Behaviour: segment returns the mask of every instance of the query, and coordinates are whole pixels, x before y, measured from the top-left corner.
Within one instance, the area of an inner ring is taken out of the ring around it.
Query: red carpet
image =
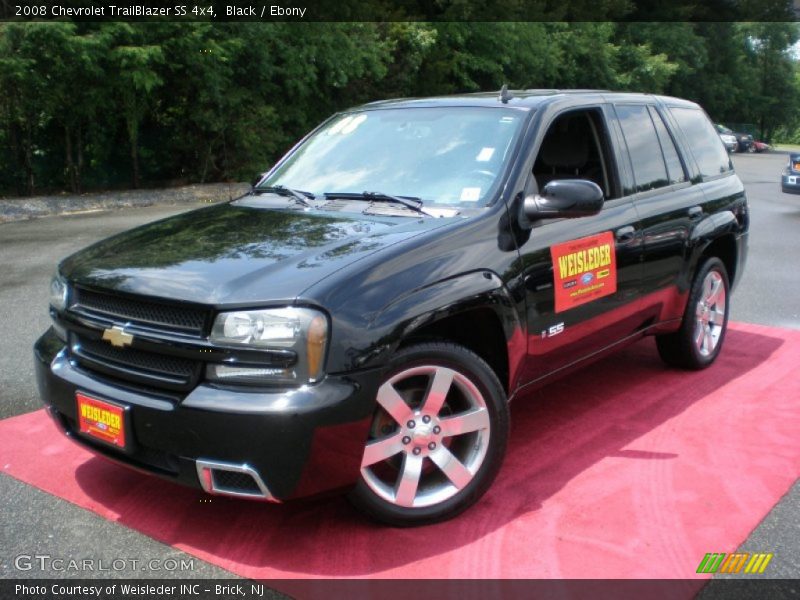
[[[341,498],[278,506],[216,498],[208,504],[200,493],[144,476],[94,457],[60,437],[42,410],[0,422],[0,465],[7,474],[240,575],[255,578],[366,577],[465,578],[696,578],[695,570],[706,552],[730,552],[740,544],[800,475],[800,332],[734,323],[721,358],[713,368],[696,374],[672,370],[661,365],[651,340],[644,341],[516,403],[512,407],[513,434],[506,463],[492,489],[479,504],[454,521],[417,530],[395,530],[368,523]],[[52,430],[50,443],[38,442]]]

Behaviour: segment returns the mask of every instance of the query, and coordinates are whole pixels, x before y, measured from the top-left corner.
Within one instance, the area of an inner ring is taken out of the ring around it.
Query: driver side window
[[[608,137],[602,116],[597,109],[571,111],[560,115],[549,127],[544,137],[534,164],[533,172],[540,194],[546,184],[553,180],[564,179],[585,179],[596,183],[603,191],[606,199],[617,197],[611,176],[612,170],[609,160]]]

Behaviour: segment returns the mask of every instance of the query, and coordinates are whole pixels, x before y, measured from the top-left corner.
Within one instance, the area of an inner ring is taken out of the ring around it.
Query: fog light
[[[243,367],[215,364],[207,364],[206,375],[207,379],[218,382],[239,383],[262,384],[286,383],[293,384],[297,383],[297,375],[293,368]]]

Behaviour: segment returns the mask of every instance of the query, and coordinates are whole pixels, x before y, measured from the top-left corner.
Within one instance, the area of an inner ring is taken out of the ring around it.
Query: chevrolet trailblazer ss
[[[457,515],[484,495],[501,466],[509,434],[509,401],[645,335],[655,335],[660,355],[668,364],[696,370],[711,365],[723,347],[733,285],[744,267],[749,216],[745,193],[715,128],[697,104],[675,98],[606,92],[532,91],[509,93],[376,102],[332,116],[301,141],[241,198],[152,223],[104,240],[62,261],[51,285],[52,326],[35,345],[38,385],[46,407],[64,433],[80,444],[121,463],[216,494],[278,502],[345,489],[355,505],[373,517],[397,526],[430,523]]]

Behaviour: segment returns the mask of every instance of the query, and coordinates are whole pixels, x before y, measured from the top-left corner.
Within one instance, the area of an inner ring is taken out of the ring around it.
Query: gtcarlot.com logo
[[[746,573],[760,574],[764,572],[773,557],[773,553],[707,553],[702,560],[697,568],[697,573],[727,573],[731,574]]]
[[[194,559],[179,558],[155,559],[119,558],[107,559],[56,557],[46,554],[23,554],[15,557],[14,562],[15,568],[20,571],[29,571],[33,570],[63,572],[103,572],[131,570],[136,571],[157,571],[169,572],[194,570]]]

